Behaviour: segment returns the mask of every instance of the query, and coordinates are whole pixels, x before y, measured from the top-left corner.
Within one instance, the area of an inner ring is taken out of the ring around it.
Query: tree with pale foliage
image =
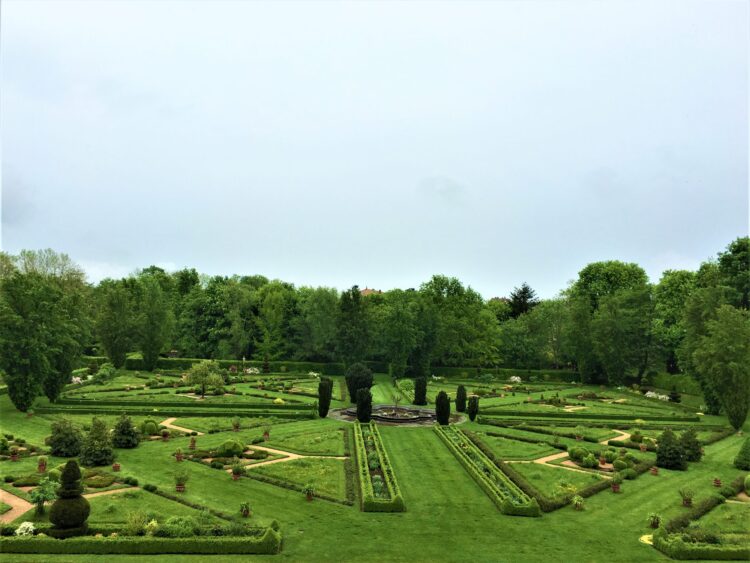
[[[224,382],[218,362],[214,360],[204,360],[192,365],[187,375],[187,384],[200,387],[201,393],[201,398],[205,397],[206,388],[217,387],[222,387]]]

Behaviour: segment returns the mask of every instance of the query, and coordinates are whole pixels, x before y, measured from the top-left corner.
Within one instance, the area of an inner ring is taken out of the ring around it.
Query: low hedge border
[[[117,554],[140,555],[173,554],[276,554],[281,552],[282,538],[279,532],[269,527],[262,536],[256,538],[244,536],[238,537],[201,537],[179,538],[145,537],[101,537],[83,536],[60,540],[52,538],[28,537],[3,537],[0,541],[0,552],[19,554]]]
[[[303,403],[289,405],[287,404],[275,404],[271,402],[220,402],[212,403],[208,406],[204,404],[197,404],[197,401],[158,401],[148,401],[147,405],[153,407],[177,407],[190,409],[194,408],[198,410],[208,408],[212,409],[225,410],[231,409],[238,410],[254,409],[255,410],[302,410],[301,404],[310,408],[311,404]],[[140,400],[96,399],[66,398],[59,398],[55,404],[63,406],[67,405],[76,406],[87,406],[93,404],[97,406],[125,406],[144,405]]]
[[[653,539],[653,546],[659,551],[673,559],[682,560],[750,560],[750,547],[746,547],[734,545],[721,545],[701,543],[685,542],[679,534],[670,534],[664,535],[656,533]]]
[[[141,404],[135,406],[115,409],[117,413],[133,416],[151,416],[164,415],[168,416],[213,417],[224,417],[230,415],[223,409],[205,410],[193,410],[180,406],[175,408],[161,407],[155,412],[150,406]],[[309,419],[317,416],[317,410],[311,405],[309,409],[303,412],[297,412],[258,410],[231,411],[232,415],[259,417],[272,417],[297,420]],[[98,408],[86,406],[82,407],[72,406],[67,407],[48,406],[36,408],[36,414],[112,414],[112,408]]]
[[[360,488],[360,495],[361,511],[366,512],[403,512],[407,510],[395,477],[390,461],[382,445],[382,440],[376,425],[371,422],[367,424],[372,436],[378,456],[381,469],[383,473],[385,486],[389,494],[389,499],[376,498],[371,479],[361,423],[356,422],[354,426],[355,450]]]
[[[607,445],[615,447],[621,447],[640,450],[642,446],[645,446],[646,451],[653,452],[657,452],[657,447],[652,443],[646,443],[644,442],[640,443],[634,442],[631,440],[623,440],[613,439],[607,441]]]
[[[541,509],[536,499],[528,495],[503,473],[495,464],[492,459],[488,458],[481,449],[476,446],[465,433],[462,433],[454,428],[435,425],[434,430],[461,464],[485,492],[502,513],[509,515],[537,517],[541,515]],[[466,438],[473,447],[475,455],[486,460],[483,465],[493,465],[501,477],[507,490],[503,492],[497,484],[481,471],[476,462],[469,457],[468,453],[459,448],[448,436],[447,432],[454,432]],[[523,502],[514,501],[511,496],[519,497]]]
[[[636,420],[651,421],[680,422],[689,423],[700,422],[700,417],[696,416],[690,417],[662,416],[638,415],[627,416],[625,415],[613,415],[601,413],[592,413],[586,414],[568,413],[564,414],[549,412],[512,411],[510,410],[504,411],[499,407],[484,409],[484,417],[495,417],[500,418],[505,417],[528,418],[556,418],[581,421],[596,420],[629,421],[634,425]]]
[[[535,439],[528,437],[516,436],[511,434],[493,431],[488,431],[484,433],[489,436],[504,438],[532,444],[543,444],[563,451],[567,451],[567,446],[563,444],[557,444],[552,441],[541,439]],[[469,436],[469,430],[464,432]]]
[[[681,531],[689,525],[691,521],[696,520],[700,518],[721,504],[725,502],[727,498],[734,496],[744,489],[744,475],[740,475],[727,486],[727,495],[722,492],[713,494],[697,503],[691,510],[680,515],[668,521],[663,528],[667,533],[673,533]],[[725,491],[723,487],[720,491]]]

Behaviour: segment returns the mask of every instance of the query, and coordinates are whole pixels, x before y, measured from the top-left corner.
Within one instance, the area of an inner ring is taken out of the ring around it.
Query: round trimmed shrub
[[[114,427],[114,430],[112,440],[113,445],[118,448],[135,448],[139,442],[139,436],[137,431],[133,425],[131,419],[127,415],[123,414],[118,420]]]
[[[59,457],[74,457],[80,454],[83,438],[81,433],[69,420],[63,419],[52,423],[51,427],[52,433],[49,439],[50,454]]]
[[[241,441],[234,439],[229,439],[222,443],[217,450],[217,457],[239,457],[243,453],[245,449],[245,445]]]
[[[143,435],[154,436],[159,433],[159,426],[157,422],[152,419],[147,419],[142,423],[141,428]]]
[[[58,498],[53,504],[50,510],[49,519],[57,529],[85,529],[90,510],[89,502],[81,494],[83,490],[80,469],[76,461],[70,460],[66,464],[61,476],[61,484],[57,492]]]
[[[613,463],[614,470],[620,472],[625,470],[628,469],[628,463],[625,461],[621,459],[616,459]]]

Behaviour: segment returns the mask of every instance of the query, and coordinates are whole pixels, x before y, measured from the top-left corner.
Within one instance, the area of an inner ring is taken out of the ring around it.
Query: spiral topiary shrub
[[[81,534],[85,533],[87,526],[86,521],[90,512],[90,504],[81,494],[83,490],[80,468],[75,460],[69,460],[61,474],[61,484],[57,491],[58,498],[53,504],[50,510],[49,519],[55,528],[69,531],[80,530]]]

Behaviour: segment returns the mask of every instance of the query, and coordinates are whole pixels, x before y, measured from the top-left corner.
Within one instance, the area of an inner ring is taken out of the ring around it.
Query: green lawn
[[[514,463],[513,468],[520,473],[534,486],[542,493],[551,498],[568,491],[582,489],[602,479],[596,474],[589,475],[582,473],[568,470],[563,468],[533,463]]]
[[[346,500],[346,485],[343,460],[328,458],[301,458],[285,462],[281,462],[249,469],[249,473],[256,473],[272,477],[298,485],[304,486],[309,483],[313,484],[315,491],[342,500]]]
[[[324,431],[322,428],[320,432],[309,431],[288,435],[282,432],[276,432],[270,441],[264,444],[269,447],[303,454],[344,455],[344,441],[343,432],[337,429]]]
[[[488,435],[480,432],[479,436],[486,445],[489,446],[497,457],[504,460],[531,460],[548,455],[561,451],[545,444],[534,444],[526,442]]]

